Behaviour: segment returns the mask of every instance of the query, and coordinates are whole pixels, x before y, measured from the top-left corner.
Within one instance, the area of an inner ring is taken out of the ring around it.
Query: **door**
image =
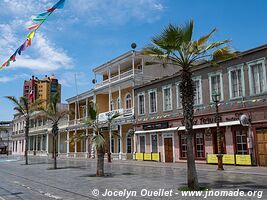
[[[267,166],[267,129],[263,129],[261,130],[257,130],[256,135],[257,151],[258,165],[263,166]]]
[[[173,151],[172,138],[164,138],[164,148],[165,158],[165,162],[173,162]]]

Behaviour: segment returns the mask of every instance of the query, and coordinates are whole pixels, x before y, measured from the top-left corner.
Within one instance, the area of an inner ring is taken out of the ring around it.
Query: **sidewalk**
[[[185,169],[187,168],[187,164],[186,162],[182,163],[183,162],[175,163],[166,163],[160,162],[146,161],[126,160],[112,160],[111,164],[116,165],[129,165],[133,166],[162,168],[181,169]],[[247,174],[260,175],[267,176],[267,167],[251,166],[244,166],[224,165],[224,172],[228,173]],[[198,171],[205,171],[214,172],[218,173],[217,166],[217,165],[210,164],[206,164],[202,163],[204,164],[196,164],[196,167]],[[81,162],[96,162],[96,159],[87,159],[67,158],[60,158],[60,160],[71,160]],[[105,164],[108,164],[107,160],[105,160]]]

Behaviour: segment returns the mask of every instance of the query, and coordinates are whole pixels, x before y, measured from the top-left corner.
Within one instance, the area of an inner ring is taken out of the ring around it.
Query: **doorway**
[[[256,139],[257,151],[258,165],[261,166],[267,166],[267,129],[256,130]]]
[[[172,138],[164,138],[164,150],[165,158],[165,162],[173,162],[173,143]]]

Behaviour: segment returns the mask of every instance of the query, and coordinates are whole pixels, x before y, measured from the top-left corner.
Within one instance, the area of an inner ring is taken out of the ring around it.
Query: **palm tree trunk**
[[[97,168],[96,175],[97,177],[101,177],[104,176],[104,148],[102,147],[98,148],[97,149]]]
[[[56,153],[57,155],[56,150],[57,142],[56,141],[56,137],[54,133],[53,134],[53,151],[54,165],[54,169],[57,169],[57,156]]]
[[[189,189],[194,190],[198,190],[199,188],[197,173],[196,169],[195,160],[193,149],[193,136],[194,134],[192,130],[193,128],[194,106],[195,89],[194,84],[192,79],[192,75],[188,66],[188,68],[185,67],[182,71],[181,77],[182,79],[180,86],[182,96],[183,114],[184,118],[185,130],[187,141],[187,182]]]
[[[25,164],[28,165],[28,143],[29,135],[28,137],[29,133],[29,122],[30,120],[28,116],[26,118],[25,133]]]

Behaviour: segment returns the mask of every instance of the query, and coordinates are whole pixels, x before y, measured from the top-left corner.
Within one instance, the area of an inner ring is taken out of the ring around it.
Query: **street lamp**
[[[217,128],[217,135],[218,151],[217,157],[218,159],[218,166],[217,170],[224,170],[223,165],[223,146],[222,137],[219,125],[220,120],[218,104],[220,100],[220,96],[217,91],[214,91],[212,95],[212,99],[215,104],[216,108],[216,112],[215,116]]]

